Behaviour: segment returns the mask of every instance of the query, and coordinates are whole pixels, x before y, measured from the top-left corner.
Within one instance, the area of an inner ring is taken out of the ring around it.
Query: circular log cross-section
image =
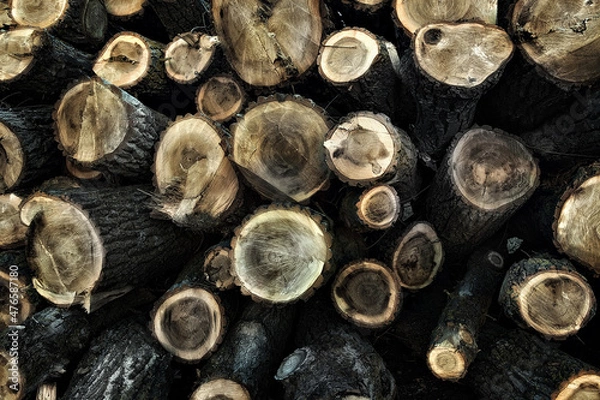
[[[146,0],[104,0],[104,2],[107,13],[116,17],[130,17],[140,13],[143,11]]]
[[[442,163],[427,197],[426,204],[427,220],[432,223],[443,242],[446,254],[459,258],[470,253],[473,248],[488,238],[529,199],[539,182],[539,169],[535,160],[527,148],[516,138],[503,132],[483,127],[476,127],[457,137]]]
[[[323,30],[320,0],[283,0],[271,3],[257,0],[242,1],[238,0],[213,0],[212,11],[216,32],[222,42],[223,49],[231,65],[243,81],[256,86],[274,86],[301,75],[315,63],[318,53]]]
[[[421,289],[427,286],[433,281],[444,261],[444,252],[442,244],[437,235],[433,227],[427,222],[417,222],[406,230],[398,241],[393,250],[391,260],[391,267],[397,274],[401,286],[408,289],[415,290]]]
[[[156,151],[154,168],[155,180],[159,195],[157,211],[166,215],[179,225],[203,230],[216,226],[237,203],[240,188],[236,173],[221,145],[221,135],[211,120],[202,116],[187,116],[176,121],[164,132]]]
[[[231,274],[232,261],[231,260],[231,249],[228,247],[217,245],[210,248],[206,251],[203,266],[204,273],[208,281],[212,283],[218,290],[228,290],[235,287],[234,278]]]
[[[21,28],[4,32],[0,32],[0,65],[2,65],[2,69],[0,69],[0,82],[7,83],[19,78],[27,72],[33,65],[35,61],[35,54],[38,49],[43,46],[43,34],[32,28]]]
[[[587,373],[583,372],[570,378],[562,383],[561,388],[554,393],[552,399],[555,400],[592,400],[600,398],[600,373]]]
[[[251,295],[254,300],[269,303],[288,303],[301,299],[308,299],[324,280],[323,275],[329,268],[331,237],[324,227],[320,218],[312,214],[310,210],[297,207],[288,208],[272,206],[257,211],[236,229],[231,245],[233,266],[232,271],[236,278],[236,284],[240,286],[244,294]]]
[[[7,194],[3,195],[0,195],[0,248],[5,249],[14,246],[18,246],[25,243],[27,228],[21,221],[19,215],[22,198],[14,194]]]
[[[566,192],[563,196],[564,202],[556,209],[554,226],[554,241],[556,246],[560,251],[589,268],[597,274],[600,273],[600,232],[600,215],[599,211],[600,197],[600,174],[597,173],[585,180],[581,184]]]
[[[225,320],[219,299],[209,291],[199,287],[185,287],[180,290],[175,290],[171,293],[167,293],[153,312],[152,325],[152,331],[163,347],[181,361],[194,363],[201,360],[214,351],[221,340],[225,324]]]
[[[600,4],[594,0],[584,1],[569,0],[558,3],[551,0],[519,0],[515,4],[512,16],[511,27],[515,41],[529,60],[541,68],[550,78],[559,83],[569,84],[592,84],[600,78],[600,24],[597,17],[600,12]]]
[[[301,202],[308,199],[328,183],[329,171],[325,159],[323,144],[324,138],[330,127],[328,120],[323,111],[310,102],[298,97],[287,97],[282,100],[272,96],[249,109],[244,116],[231,129],[233,140],[232,158],[253,188],[264,196],[273,200],[290,200]]]
[[[354,186],[370,186],[375,183],[386,183],[395,184],[399,191],[402,198],[413,196],[415,189],[417,156],[415,148],[407,134],[403,131],[395,127],[385,115],[368,112],[351,113],[328,133],[324,143],[327,164],[340,180]]]
[[[490,24],[496,24],[497,14],[497,1],[483,0],[458,0],[450,2],[441,2],[437,0],[393,0],[392,4],[394,9],[393,15],[396,22],[399,26],[403,27],[407,35],[411,36],[420,28],[426,25],[435,23],[450,22],[480,21]]]
[[[592,289],[583,276],[579,274],[568,261],[548,258],[535,257],[513,264],[507,273],[500,294],[499,301],[508,316],[517,322],[534,329],[548,338],[557,339],[563,339],[577,333],[595,313],[596,305],[595,297]]]
[[[168,44],[165,50],[165,69],[168,77],[178,83],[185,84],[191,84],[196,82],[202,74],[210,65],[214,57],[216,48],[219,43],[219,39],[215,36],[206,35],[198,32],[194,33],[182,33]]]
[[[220,75],[214,76],[207,80],[198,90],[196,98],[196,102],[198,110],[217,122],[224,122],[230,119],[241,111],[244,105],[246,95],[240,84],[232,76]]]
[[[365,260],[352,263],[343,268],[338,274],[332,286],[332,295],[334,304],[338,312],[346,319],[358,326],[369,328],[379,328],[387,325],[393,321],[400,307],[401,295],[400,287],[396,276],[385,265],[373,260]]]
[[[341,219],[350,227],[359,230],[381,230],[390,228],[397,220],[401,216],[402,208],[397,192],[392,186],[386,185],[377,185],[359,192],[355,190],[350,191],[342,200],[340,211]]]
[[[194,392],[190,398],[190,400],[252,400],[246,388],[238,383],[228,379],[223,378],[221,379],[217,379],[206,383],[202,385]]]
[[[497,74],[508,61],[513,53],[514,46],[508,34],[499,27],[475,23],[447,24],[433,24],[425,26],[417,32],[414,40],[415,46],[415,56],[416,62],[420,69],[435,80],[453,86],[464,88],[470,88],[478,86],[485,82],[491,75]]]

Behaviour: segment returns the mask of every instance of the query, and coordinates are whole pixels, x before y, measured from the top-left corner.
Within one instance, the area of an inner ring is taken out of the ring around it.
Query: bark
[[[360,26],[365,28],[377,35],[383,37],[392,42],[396,41],[396,28],[391,16],[392,10],[390,0],[365,1],[363,0],[327,0],[326,2],[332,10],[332,13],[339,13],[339,21],[338,25],[342,27],[353,27]]]
[[[502,279],[504,263],[501,254],[491,250],[479,249],[471,256],[466,274],[450,297],[435,329],[432,334],[431,344],[427,356],[427,362],[430,369],[438,378],[445,380],[456,381],[463,378],[479,351],[477,340],[481,328],[485,321],[486,315]]]
[[[170,387],[171,376],[170,365],[171,355],[155,343],[145,326],[137,320],[133,320],[125,320],[114,326],[110,327],[93,341],[89,350],[78,365],[74,375],[63,397],[65,399],[93,399],[100,398],[108,400],[116,399],[123,400],[163,400],[167,398]]]
[[[0,365],[7,370],[16,364],[12,362],[17,356],[18,383],[19,389],[18,394],[11,389],[12,379],[5,381],[0,389],[4,399],[16,399],[28,394],[35,393],[38,386],[50,379],[55,379],[63,375],[67,367],[89,343],[90,337],[90,331],[88,322],[83,311],[79,310],[61,310],[53,307],[49,307],[37,313],[24,323],[24,328],[9,327],[1,336]],[[10,371],[11,377],[16,376]]]
[[[279,363],[283,357],[289,337],[292,331],[295,314],[295,306],[277,307],[266,307],[251,301],[245,308],[240,318],[231,329],[225,340],[216,352],[200,370],[200,385],[191,398],[193,400],[209,398],[218,398],[227,394],[219,389],[210,389],[219,380],[226,380],[242,386],[248,394],[247,399],[268,399],[269,390],[274,382],[272,378]],[[238,397],[232,396],[227,398],[238,399]]]
[[[395,380],[379,355],[367,340],[362,337],[350,326],[346,324],[336,316],[330,304],[323,299],[312,301],[300,318],[296,345],[301,346],[283,360],[275,376],[282,383],[284,390],[283,399],[357,399],[390,400],[394,398],[396,387]]]
[[[194,237],[180,230],[169,222],[151,219],[147,204],[149,187],[127,186],[118,188],[100,187],[84,187],[80,185],[70,189],[47,190],[29,198],[21,211],[21,218],[29,225],[30,233],[27,249],[29,262],[35,274],[34,285],[40,294],[56,304],[62,305],[81,304],[88,310],[97,308],[134,288],[158,282],[182,266],[198,243]]]
[[[39,96],[42,101],[53,102],[60,93],[71,81],[92,74],[92,57],[44,31],[35,30],[31,28],[18,28],[13,30],[0,33],[0,49],[0,54],[6,67],[15,65],[13,72],[0,73],[0,94],[4,95],[14,92],[22,93],[31,96]]]
[[[533,335],[521,330],[507,330],[495,324],[487,323],[480,335],[480,345],[481,351],[467,374],[465,381],[476,390],[481,398],[504,400],[547,399],[563,400],[580,396],[597,396],[600,391],[600,372],[593,367],[549,345]],[[572,382],[578,377],[578,381]]]
[[[427,196],[426,203],[427,220],[432,223],[441,239],[448,258],[458,259],[470,253],[474,247],[491,237],[529,198],[538,185],[539,170],[536,162],[528,151],[518,139],[505,133],[484,127],[472,129],[457,137],[444,159]]]
[[[484,93],[494,86],[500,78],[506,64],[512,55],[513,47],[508,34],[496,26],[474,23],[452,24],[431,24],[415,33],[412,43],[413,51],[408,51],[402,56],[400,71],[403,85],[407,86],[416,102],[417,110],[417,117],[411,132],[416,144],[425,159],[429,156],[435,160],[439,159],[456,134],[470,128],[474,121],[477,103]],[[449,48],[458,50],[449,55]],[[475,47],[482,51],[471,51]]]
[[[0,133],[2,137],[0,145],[0,192],[14,191],[27,188],[59,173],[64,161],[61,157],[53,135],[52,116],[52,108],[45,106],[36,106],[32,107],[10,108],[0,108]]]
[[[166,117],[147,107],[131,95],[115,86],[107,83],[99,78],[92,78],[80,82],[67,91],[57,105],[54,117],[56,125],[56,137],[60,147],[67,158],[79,165],[100,171],[109,179],[116,180],[121,179],[133,181],[148,181],[150,177],[154,146],[169,121]]]
[[[499,302],[508,316],[523,327],[532,328],[548,339],[562,339],[575,334],[594,316],[596,307],[594,292],[583,276],[579,274],[569,261],[552,258],[543,255],[522,260],[512,265],[505,277],[500,293]]]
[[[166,30],[170,38],[173,38],[180,34],[199,28],[207,32],[211,32],[215,29],[212,24],[210,1],[204,0],[181,0],[177,1],[161,0],[148,0],[148,5],[153,8]]]

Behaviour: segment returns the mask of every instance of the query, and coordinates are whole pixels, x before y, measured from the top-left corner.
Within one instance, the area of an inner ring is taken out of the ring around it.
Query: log
[[[445,251],[449,258],[460,258],[487,239],[525,203],[539,184],[539,169],[535,160],[519,139],[500,131],[484,127],[476,127],[456,137],[446,155],[427,195],[426,204],[427,220],[432,223],[442,241]]]
[[[128,319],[110,327],[93,341],[87,353],[79,363],[63,397],[67,399],[76,399],[137,400],[163,400],[168,397],[170,382],[172,378],[170,368],[171,355],[155,343],[145,326],[136,319]]]
[[[170,222],[151,219],[148,204],[148,186],[88,187],[78,184],[71,188],[50,189],[30,196],[21,208],[21,220],[30,227],[27,249],[28,261],[34,273],[33,285],[40,294],[55,305],[64,306],[80,304],[88,311],[93,310],[136,287],[158,282],[181,267],[197,244],[198,239],[180,230]]]
[[[58,398],[57,391],[57,387],[56,383],[45,383],[38,387],[38,388],[36,396],[36,400],[57,400]]]
[[[350,100],[354,109],[359,109],[382,113],[387,115],[395,122],[400,119],[399,114],[403,112],[397,99],[400,83],[397,74],[400,60],[395,46],[386,40],[362,28],[349,27],[333,33],[323,40],[317,61],[320,76],[340,94]]]
[[[205,31],[213,31],[211,12],[211,2],[207,0],[180,0],[176,1],[166,0],[147,0],[147,5],[153,9],[165,28],[170,38],[176,37],[176,35],[191,31],[197,28],[200,28]]]
[[[235,287],[235,279],[231,273],[232,263],[230,242],[228,241],[208,248],[204,254],[204,259],[203,268],[206,279],[218,289],[221,290],[228,290]]]
[[[133,32],[126,31],[118,33],[106,42],[95,61],[93,69],[97,76],[118,87],[128,90],[137,97],[158,97],[166,99],[170,97],[170,87],[165,68],[165,45]]]
[[[401,68],[402,83],[407,86],[415,100],[417,111],[416,121],[411,131],[416,144],[422,155],[438,160],[457,133],[469,129],[473,124],[477,104],[482,95],[498,82],[506,64],[512,56],[514,47],[507,33],[496,25],[485,25],[477,23],[462,23],[456,24],[444,23],[427,25],[416,32],[411,45],[415,52],[407,51],[401,61]]]
[[[379,355],[368,341],[359,335],[353,327],[347,324],[336,315],[330,303],[323,299],[312,301],[300,318],[296,342],[299,347],[282,361],[274,379],[281,381],[284,391],[282,399],[286,400],[311,398],[357,400],[374,399],[389,400],[394,399],[396,388],[395,380]]]
[[[3,193],[28,188],[46,179],[58,174],[64,162],[54,139],[52,120],[52,107],[46,106],[34,106],[32,107],[8,108],[0,108],[0,192]]]
[[[0,332],[4,331],[10,326],[15,326],[23,324],[41,305],[41,300],[31,283],[31,272],[28,267],[24,250],[12,250],[0,252]]]
[[[180,84],[191,84],[196,83],[212,64],[220,42],[218,37],[198,32],[188,32],[179,34],[166,46],[164,59],[165,69],[167,77]]]
[[[464,0],[442,3],[431,0],[423,1],[401,0],[393,0],[392,5],[394,9],[393,17],[399,27],[403,28],[405,33],[409,36],[413,36],[417,30],[429,24],[449,22],[483,22],[489,24],[496,24],[498,8],[498,0]]]
[[[3,67],[0,73],[0,94],[7,94],[13,92],[23,93],[27,95],[39,95],[42,100],[53,101],[72,80],[92,74],[92,57],[44,31],[26,27],[19,27],[12,30],[0,32],[0,60]]]
[[[503,275],[504,260],[498,252],[482,249],[475,252],[469,259],[467,272],[449,299],[436,327],[432,334],[431,342],[427,355],[427,364],[434,375],[443,380],[456,381],[462,379],[479,351],[477,343],[479,332],[485,321],[487,313],[497,289],[500,285]]]
[[[21,222],[19,214],[19,209],[22,202],[22,198],[12,193],[10,194],[0,195],[0,249],[7,249],[24,246],[27,232],[27,227]]]
[[[340,218],[348,227],[356,229],[357,231],[384,230],[390,228],[398,219],[402,217],[402,206],[396,190],[392,186],[386,185],[378,185],[361,191],[351,190],[346,194],[342,200],[340,208]]]
[[[10,14],[16,24],[42,30],[47,30],[64,40],[73,44],[94,47],[104,42],[108,26],[107,16],[103,1],[99,0],[59,0],[42,4],[35,0],[10,0]]]
[[[303,202],[327,185],[329,177],[329,170],[325,161],[324,137],[330,128],[330,124],[325,112],[310,101],[298,96],[275,96],[260,98],[258,102],[250,105],[244,116],[231,127],[232,141],[231,146],[231,158],[254,189],[262,195],[272,200]]]
[[[440,240],[433,226],[427,222],[423,221],[418,221],[406,228],[402,234],[393,238],[382,246],[382,252],[389,255],[387,258],[390,266],[398,277],[401,287],[411,290],[417,290],[422,289],[431,284],[443,265],[445,256],[444,249]]]
[[[61,376],[72,361],[89,343],[91,333],[88,322],[83,311],[75,309],[69,310],[63,310],[53,307],[49,307],[35,314],[24,323],[24,327],[16,328],[12,327],[4,331],[0,338],[0,365],[3,376],[0,391],[3,399],[10,400],[20,399],[29,394],[35,393],[38,386],[51,379],[55,379]]]
[[[245,104],[247,96],[243,87],[236,79],[229,75],[220,74],[211,77],[199,87],[196,97],[196,103],[199,112],[204,114],[218,122],[226,122],[230,120],[241,112]]]
[[[258,1],[214,0],[212,4],[212,13],[216,32],[220,39],[226,56],[232,67],[242,80],[250,85],[262,87],[272,87],[299,77],[315,64],[323,32],[321,2],[317,0],[283,0],[275,3]]]
[[[480,337],[480,345],[481,351],[467,374],[465,381],[476,390],[481,398],[504,400],[521,400],[539,398],[561,400],[583,398],[597,398],[600,394],[600,370],[577,359],[549,345],[533,335],[521,330],[507,330],[497,325],[492,325],[488,322],[482,331]]]
[[[185,363],[195,364],[208,357],[217,349],[223,339],[227,322],[226,316],[230,311],[222,302],[215,289],[204,278],[204,272],[202,266],[203,254],[197,254],[186,266],[174,284],[155,302],[154,307],[150,315],[150,328],[153,335],[162,346],[166,350],[173,355],[175,360]]]
[[[8,1],[0,1],[0,28],[4,29],[8,29],[16,25],[16,23],[12,18],[10,15],[10,8],[8,4]]]
[[[236,278],[235,282],[241,289],[243,294],[251,296],[253,300],[267,303],[280,304],[293,302],[300,299],[307,300],[318,287],[322,285],[329,271],[330,249],[332,240],[322,218],[310,209],[293,206],[288,207],[273,205],[260,208],[246,219],[235,231],[235,235],[231,242],[232,252],[232,273]]]
[[[414,196],[418,190],[419,178],[417,171],[417,152],[411,140],[404,131],[394,126],[388,117],[383,114],[376,114],[369,112],[359,112],[346,115],[327,135],[324,143],[327,164],[340,180],[352,186],[371,186],[377,183],[385,183],[393,185],[402,201],[406,200]]]
[[[365,259],[355,261],[343,267],[338,273],[332,284],[331,292],[334,305],[337,311],[343,318],[360,327],[372,329],[381,328],[391,324],[400,310],[402,297],[401,288],[396,275],[384,264],[376,260]]]
[[[168,118],[143,105],[139,100],[115,86],[95,77],[79,82],[65,93],[57,105],[54,116],[56,128],[55,136],[64,155],[78,165],[101,171],[107,178],[118,179],[128,179],[134,181],[147,181],[150,177],[155,144],[168,123]]]
[[[91,168],[75,164],[74,162],[68,159],[65,159],[65,166],[67,175],[74,178],[81,180],[97,180],[103,178],[102,172],[95,170]]]
[[[223,132],[208,118],[200,115],[196,116],[189,115],[178,119],[165,130],[157,146],[153,168],[155,184],[157,191],[155,211],[168,217],[177,225],[201,231],[212,229],[224,223],[227,217],[235,213],[242,203],[241,186],[232,165],[226,155],[222,141]],[[233,223],[239,223],[241,217]]]
[[[200,370],[200,384],[189,400],[229,399],[235,400],[268,399],[269,389],[274,383],[273,378],[277,365],[283,357],[289,337],[292,332],[294,318],[296,314],[294,306],[278,307],[268,307],[252,302],[245,307],[240,318],[231,329],[224,341],[217,351]]]
[[[578,273],[572,264],[567,260],[563,260],[542,255],[522,260],[512,265],[505,276],[498,300],[506,315],[522,327],[532,328],[547,339],[563,339],[576,334],[595,314],[596,302],[593,290],[582,275]]]
[[[141,14],[144,10],[144,5],[146,2],[146,0],[104,0],[104,3],[107,13],[112,16],[122,18],[129,18]]]

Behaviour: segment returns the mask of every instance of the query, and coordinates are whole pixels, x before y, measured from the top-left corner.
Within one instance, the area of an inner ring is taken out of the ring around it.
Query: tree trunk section
[[[71,189],[48,190],[31,196],[21,208],[21,218],[30,228],[27,250],[28,260],[35,274],[34,285],[41,295],[55,304],[65,306],[81,304],[89,311],[97,308],[134,288],[160,281],[185,263],[197,243],[197,239],[179,229],[169,222],[151,219],[148,204],[149,186],[126,186],[118,188],[77,186]]]
[[[11,193],[11,194],[0,195],[0,249],[8,249],[21,247],[25,245],[27,231],[27,227],[20,220],[19,212],[23,199],[16,195]]]
[[[541,334],[547,339],[564,339],[577,333],[595,315],[596,303],[594,293],[584,277],[580,275],[569,261],[540,256],[522,260],[512,265],[507,273],[500,293],[499,302],[508,316],[521,326],[532,328]]]
[[[478,126],[457,137],[444,159],[427,196],[426,203],[427,220],[433,224],[444,245],[444,249],[449,258],[458,259],[470,253],[474,247],[486,240],[526,202],[538,185],[539,170],[536,162],[526,148],[518,139],[500,131]]]
[[[170,388],[171,375],[170,368],[171,355],[156,344],[145,326],[137,320],[123,320],[115,326],[109,328],[93,341],[90,348],[78,365],[76,370],[64,395],[64,399],[83,400],[93,399],[118,400],[163,400],[167,398]]]
[[[209,68],[213,65],[217,55],[224,57],[217,49],[221,44],[218,37],[198,32],[187,32],[178,34],[165,48],[165,68],[167,76],[174,81],[180,84],[195,84],[205,73],[210,76],[213,74],[208,73]]]
[[[504,264],[502,256],[494,251],[481,249],[476,252],[470,257],[468,271],[450,298],[432,335],[431,345],[427,354],[427,363],[434,375],[443,380],[456,381],[463,378],[478,352],[477,338],[497,289],[501,282]]]
[[[114,17],[121,18],[130,18],[137,15],[141,14],[144,10],[144,5],[146,2],[146,0],[104,0],[105,7],[108,14]]]
[[[212,119],[218,122],[227,122],[242,111],[246,101],[247,96],[243,87],[240,82],[231,76],[220,74],[211,77],[199,87],[196,98],[196,102],[198,111],[208,116]]]
[[[24,250],[12,250],[0,252],[0,332],[4,331],[7,327],[12,326],[20,325],[30,317],[41,305],[41,299],[31,284],[31,272],[28,267]]]
[[[148,181],[151,175],[151,168],[154,152],[154,146],[169,121],[166,117],[145,106],[135,98],[117,87],[109,84],[99,78],[92,78],[80,82],[64,94],[55,110],[56,138],[64,154],[77,164],[100,171],[108,178],[136,181]]]
[[[402,205],[396,191],[392,186],[386,185],[378,185],[361,191],[351,190],[346,194],[342,200],[340,210],[340,218],[349,227],[358,231],[383,230],[390,228],[402,215]]]
[[[175,38],[178,34],[182,34],[199,28],[203,31],[209,32],[213,31],[210,0],[180,0],[176,1],[162,0],[147,0],[149,6],[153,8],[167,32],[170,38]]]

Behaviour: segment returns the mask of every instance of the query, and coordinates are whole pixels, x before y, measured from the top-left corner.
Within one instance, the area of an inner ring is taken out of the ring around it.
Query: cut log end
[[[520,309],[520,313],[525,323],[544,335],[551,338],[563,338],[573,335],[581,329],[594,313],[596,303],[592,289],[581,275],[565,271],[555,271],[551,270],[535,274],[522,285],[517,300]]]
[[[7,28],[11,27],[16,24],[15,22],[10,15],[10,8],[8,5],[8,1],[6,0],[2,0],[4,1],[0,1],[0,27]]]
[[[428,75],[435,80],[449,85],[466,88],[471,88],[480,85],[505,65],[512,55],[514,46],[508,34],[498,26],[473,23],[447,24],[431,24],[424,27],[417,32],[414,41],[415,57],[417,65]]]
[[[26,289],[29,283],[22,275],[17,278],[11,275],[11,266],[3,265],[0,271],[0,331],[4,331],[8,326],[22,324],[35,310],[35,304],[32,303],[31,298],[27,293]],[[12,293],[19,293],[19,304],[18,311],[12,311],[15,309],[11,305],[10,301]],[[17,287],[17,292],[14,291]]]
[[[208,250],[205,257],[204,266],[204,272],[209,282],[213,283],[219,290],[229,290],[235,286],[235,279],[231,273],[232,263],[230,255],[231,249],[221,246],[217,246]]]
[[[251,400],[251,397],[246,388],[238,383],[228,379],[216,379],[201,385],[191,396],[190,400]]]
[[[396,158],[400,145],[395,128],[386,116],[369,112],[362,112],[349,115],[347,119],[338,125],[328,133],[324,144],[326,151],[326,160],[328,165],[340,180],[354,186],[358,185],[363,186],[369,185],[381,179],[393,171],[397,164]]]
[[[67,173],[77,179],[86,180],[91,180],[98,179],[102,177],[102,172],[83,166],[77,165],[70,160],[66,158],[65,163]]]
[[[329,177],[329,170],[325,161],[323,142],[325,135],[329,130],[329,122],[323,111],[311,103],[298,97],[287,97],[281,100],[273,95],[251,108],[237,124],[232,127],[233,143],[232,159],[240,167],[243,174],[256,190],[264,196],[274,200],[294,201],[303,202],[327,185]]]
[[[428,222],[419,222],[410,227],[402,237],[393,252],[392,261],[391,265],[396,272],[399,278],[401,286],[412,290],[422,289],[430,284],[437,274],[444,260],[444,253],[442,244],[433,227]]]
[[[190,84],[196,82],[204,71],[208,68],[212,61],[215,53],[216,47],[219,43],[219,39],[215,36],[211,36],[196,32],[179,34],[173,41],[168,44],[165,50],[165,69],[168,77],[177,82],[183,84]]]
[[[187,287],[168,295],[153,312],[152,327],[154,334],[163,347],[181,361],[194,363],[201,360],[213,352],[221,341],[224,333],[225,319],[220,302],[217,297],[205,289],[196,287]]]
[[[130,17],[137,14],[141,13],[143,11],[144,7],[143,7],[147,0],[104,0],[106,10],[108,14],[118,17]]]
[[[228,0],[214,0],[212,4],[212,12],[216,31],[222,42],[223,47],[230,63],[241,79],[251,85],[262,86],[275,86],[304,73],[314,64],[317,57],[323,30],[320,0],[283,0],[276,3],[260,3],[256,1],[243,2]]]
[[[165,131],[157,148],[154,167],[155,181],[160,197],[157,211],[166,215],[179,225],[201,229],[214,227],[234,207],[239,196],[240,185],[235,172],[221,145],[221,137],[215,125],[208,118],[200,116],[189,116],[178,120]]]
[[[28,72],[35,62],[34,55],[38,49],[42,47],[43,43],[43,33],[32,28],[19,28],[11,30],[0,32],[0,65],[2,65],[0,72],[0,82],[7,83],[16,80]]]
[[[100,53],[93,66],[93,70],[98,76],[119,87],[124,88],[130,88],[140,82],[148,73],[152,60],[152,52],[149,42],[141,36],[132,32],[123,32],[116,35],[108,42]]]
[[[600,216],[596,210],[600,201],[600,176],[593,176],[585,181],[578,187],[571,191],[567,192],[566,199],[561,207],[557,208],[554,229],[554,239],[556,247],[561,251],[589,268],[600,275],[600,254],[597,250],[600,246],[600,232],[596,227],[600,226]]]
[[[600,4],[594,1],[575,1],[571,0],[558,3],[548,0],[520,0],[515,4],[512,16],[511,25],[516,41],[524,53],[531,61],[539,66],[550,77],[559,83],[576,84],[590,84],[600,79],[600,24],[596,23],[597,16],[600,11]]]
[[[59,103],[55,114],[56,132],[57,136],[65,155],[81,163],[91,163],[115,151],[123,141],[127,133],[128,127],[128,120],[127,113],[120,94],[115,87],[108,86],[100,78],[92,78],[76,85],[65,93]]]
[[[0,192],[4,192],[9,191],[17,185],[24,171],[25,165],[24,153],[19,139],[7,126],[0,122]]]
[[[40,385],[37,391],[36,398],[36,400],[57,400],[58,398],[57,391],[57,387],[56,383],[45,383],[41,385]]]
[[[552,396],[552,400],[594,400],[600,398],[600,373],[591,371],[589,372],[585,372],[572,377],[563,383],[561,388]]]
[[[358,79],[368,71],[380,53],[379,42],[373,34],[361,28],[346,28],[331,35],[323,42],[318,59],[319,71],[322,77],[334,84],[346,84]]]
[[[430,350],[427,355],[427,364],[434,375],[440,379],[454,381],[461,379],[467,373],[467,363],[461,351],[449,343],[443,343],[445,345],[437,346]]]
[[[403,27],[408,35],[411,36],[420,28],[428,24],[446,22],[482,21],[488,24],[496,24],[497,14],[497,1],[493,0],[461,0],[441,3],[436,0],[417,1],[413,0],[394,0],[392,4],[394,9],[393,15],[397,23]]]
[[[25,387],[24,377],[19,373],[18,362],[15,368],[14,364],[10,361],[14,359],[9,354],[2,350],[0,353],[0,398],[7,400],[19,400],[24,397]],[[14,375],[10,369],[12,367],[17,369],[16,370]]]
[[[12,0],[10,4],[11,6],[11,17],[20,25],[25,26],[29,26],[42,29],[46,29],[51,27],[58,23],[65,15],[69,6],[69,0],[59,0],[51,2],[40,2],[36,0]]]
[[[400,216],[402,208],[397,192],[393,187],[386,185],[380,185],[367,190],[361,195],[357,207],[357,214],[359,219],[370,229],[386,229],[391,227],[397,220]]]
[[[237,229],[232,244],[233,273],[236,277],[236,282],[242,289],[243,293],[251,295],[255,300],[270,303],[288,303],[301,299],[307,299],[323,282],[323,273],[329,269],[331,238],[318,217],[312,215],[309,210],[296,207],[288,208],[273,206],[259,210],[251,216]]]
[[[400,287],[394,274],[385,265],[373,260],[365,260],[352,263],[344,268],[337,276],[332,286],[332,297],[337,310],[344,318],[359,326],[369,328],[379,328],[387,325],[393,321],[400,307]]]
[[[69,306],[80,303],[89,308],[89,294],[99,281],[104,261],[104,250],[99,234],[85,213],[73,204],[46,195],[34,195],[25,201],[21,209],[21,221],[29,227],[29,247],[28,261],[36,276],[33,280],[33,285],[40,295],[54,304],[61,306]]]
[[[4,249],[23,244],[25,241],[27,231],[27,227],[21,222],[19,214],[20,207],[22,200],[20,197],[13,194],[0,195],[0,248]]]
[[[239,83],[233,77],[222,75],[224,76],[213,76],[200,87],[196,99],[196,103],[199,111],[218,122],[223,122],[232,118],[242,110],[245,100],[245,92]]]
[[[539,169],[529,150],[517,139],[495,131],[483,128],[474,128],[463,135],[457,144],[449,160],[451,171],[452,179],[462,197],[472,205],[486,211],[498,210],[504,206],[510,205],[523,198],[530,195],[537,186],[539,177]]]

